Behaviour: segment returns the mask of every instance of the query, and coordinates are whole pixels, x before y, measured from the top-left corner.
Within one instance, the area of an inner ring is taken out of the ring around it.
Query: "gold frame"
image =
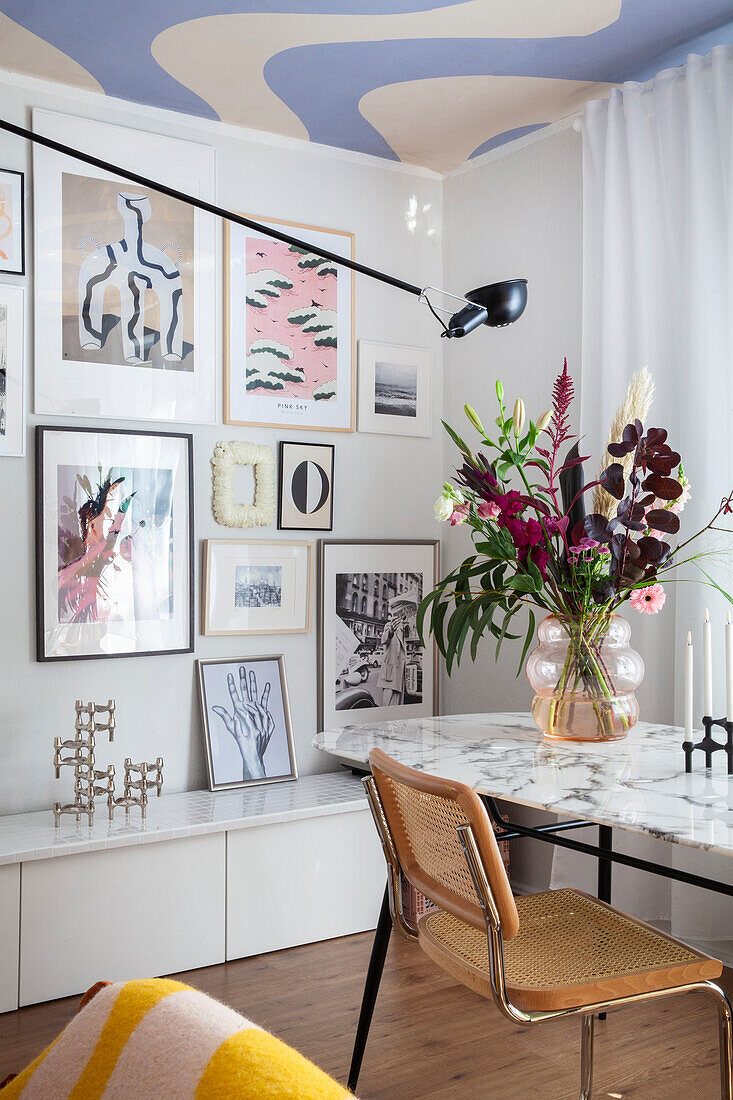
[[[310,633],[312,629],[314,559],[314,545],[312,541],[298,540],[221,539],[208,539],[203,542],[202,569],[201,635],[206,636],[245,636],[287,634],[301,634]],[[207,629],[210,609],[210,570],[213,552],[212,548],[216,545],[231,545],[236,543],[258,546],[284,547],[282,546],[303,547],[307,549],[307,568],[306,623],[304,627],[280,629],[272,628],[260,630],[215,630]]]
[[[351,290],[351,338],[350,342],[351,356],[349,418],[349,427],[316,426],[299,424],[286,424],[281,422],[245,421],[231,419],[229,414],[231,387],[230,304],[230,223],[226,222],[224,228],[224,279],[223,283],[224,313],[223,321],[224,337],[223,422],[228,425],[262,427],[280,429],[287,428],[308,431],[356,432],[356,350],[355,327],[355,271],[350,272]],[[351,243],[350,258],[355,259],[355,234],[351,232],[251,214],[242,214],[243,217],[292,229],[328,233],[349,238]]]

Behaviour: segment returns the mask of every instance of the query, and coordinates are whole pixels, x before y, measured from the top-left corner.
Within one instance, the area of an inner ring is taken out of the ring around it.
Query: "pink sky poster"
[[[337,359],[337,267],[312,253],[305,253],[284,243],[248,236],[246,244],[246,350],[247,390],[256,395],[332,402],[336,400]]]

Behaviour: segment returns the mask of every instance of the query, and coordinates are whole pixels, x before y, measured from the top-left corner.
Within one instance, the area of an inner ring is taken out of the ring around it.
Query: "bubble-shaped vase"
[[[629,644],[631,630],[627,621],[617,616],[597,615],[586,619],[562,618],[550,615],[543,620],[538,629],[539,643],[526,662],[526,674],[535,694],[532,706],[533,719],[546,738],[553,740],[587,742],[620,740],[625,737],[638,720],[639,708],[635,693],[643,680],[644,666],[642,658]]]

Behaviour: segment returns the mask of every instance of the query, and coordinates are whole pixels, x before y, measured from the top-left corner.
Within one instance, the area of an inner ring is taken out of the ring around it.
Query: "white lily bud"
[[[515,436],[521,436],[525,422],[526,414],[524,403],[521,398],[518,398],[515,403],[513,413],[513,428]]]
[[[539,432],[546,429],[552,417],[552,409],[548,409],[537,419],[536,426]]]
[[[469,404],[464,404],[464,410],[466,415],[469,420],[481,435],[485,435],[484,427],[478,415],[475,411]]]

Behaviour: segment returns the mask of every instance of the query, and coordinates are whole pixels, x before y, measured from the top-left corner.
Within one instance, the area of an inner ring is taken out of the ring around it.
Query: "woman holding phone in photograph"
[[[384,657],[377,686],[382,687],[382,703],[384,707],[402,705],[404,698],[404,680],[407,657],[407,637],[408,627],[404,611],[402,609],[391,612],[381,636],[381,642],[384,647]]]

